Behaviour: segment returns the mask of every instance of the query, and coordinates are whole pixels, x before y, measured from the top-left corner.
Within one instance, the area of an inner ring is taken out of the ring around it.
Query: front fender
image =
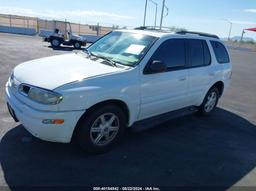
[[[99,103],[110,100],[116,100],[124,102],[127,106],[130,115],[129,122],[130,126],[137,118],[139,113],[140,99],[140,90],[139,81],[135,74],[138,72],[136,71],[127,71],[127,72],[109,75],[110,76],[102,76],[97,78],[91,79],[87,79],[79,82],[68,84],[59,88],[55,90],[63,95],[63,100],[58,106],[60,111],[81,110],[86,110]]]

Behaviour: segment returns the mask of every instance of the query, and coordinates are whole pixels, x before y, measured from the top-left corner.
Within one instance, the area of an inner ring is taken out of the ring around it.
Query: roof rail
[[[215,35],[207,33],[198,32],[192,31],[179,31],[175,33],[178,34],[182,34],[180,35],[191,34],[195,34],[200,36],[209,37],[213,38],[220,39],[217,35]]]
[[[153,31],[169,33],[174,32],[177,34],[183,35],[188,34],[195,34],[200,36],[209,37],[213,38],[220,39],[217,35],[206,33],[201,32],[189,31],[183,30],[175,32],[172,28],[165,27],[161,27],[160,29],[160,27],[152,26],[142,26],[134,28],[136,30],[144,30]]]
[[[171,28],[165,27],[163,27],[159,28],[161,27],[151,26],[142,26],[134,28],[136,30],[144,30],[153,31],[164,32],[168,33],[173,32]]]

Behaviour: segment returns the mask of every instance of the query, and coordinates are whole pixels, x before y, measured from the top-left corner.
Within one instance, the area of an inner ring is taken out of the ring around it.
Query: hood
[[[76,40],[86,41],[86,37],[85,39],[84,37],[74,34],[73,33],[71,39]]]
[[[93,61],[84,57],[82,54],[64,54],[66,55],[61,55],[43,58],[26,62],[19,65],[14,69],[14,75],[17,80],[21,83],[25,83],[31,85],[52,90],[60,86],[71,82],[101,75],[123,71],[125,69],[111,66],[103,64],[99,62]]]

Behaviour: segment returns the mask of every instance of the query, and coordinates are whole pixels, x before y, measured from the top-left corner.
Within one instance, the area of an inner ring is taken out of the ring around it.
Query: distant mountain
[[[256,41],[252,38],[248,37],[243,37],[243,41],[247,42],[251,42],[251,41],[255,42]],[[233,41],[240,41],[241,37],[242,36],[235,36],[230,39]],[[221,38],[221,40],[226,41],[228,41],[228,38]]]
[[[254,41],[254,39],[249,37],[243,37],[243,41],[247,42],[250,41]],[[233,41],[240,41],[241,37],[239,36],[235,36],[231,38]]]

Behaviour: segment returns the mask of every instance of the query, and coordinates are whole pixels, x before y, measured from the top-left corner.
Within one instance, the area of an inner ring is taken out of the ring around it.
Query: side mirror
[[[144,71],[144,74],[152,74],[165,72],[167,68],[166,64],[161,61],[157,60],[153,60],[153,61],[149,63],[146,67]]]

